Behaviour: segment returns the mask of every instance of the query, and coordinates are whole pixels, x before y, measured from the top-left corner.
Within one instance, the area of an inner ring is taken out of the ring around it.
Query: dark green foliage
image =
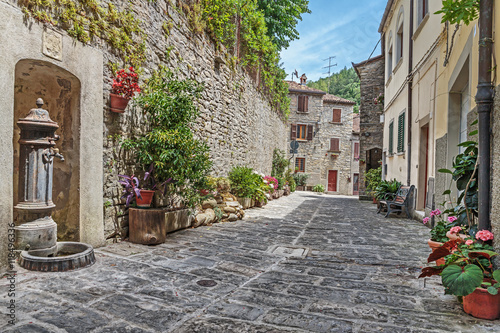
[[[299,34],[296,28],[299,20],[302,20],[302,14],[311,12],[308,7],[309,1],[307,0],[280,0],[276,1],[262,0],[257,1],[259,9],[263,12],[267,28],[267,34],[279,50],[288,48],[291,41],[299,38]]]
[[[318,184],[314,186],[313,189],[314,192],[321,193],[325,192],[325,186],[321,184]]]
[[[448,21],[452,24],[459,24],[462,22],[468,26],[471,22],[477,19],[479,15],[479,0],[442,0],[442,9],[434,13],[437,14],[443,14],[442,23]]]
[[[305,186],[308,178],[309,178],[309,175],[304,173],[297,173],[293,174],[293,179],[294,179],[297,186]]]
[[[335,73],[330,76],[330,78],[321,78],[317,81],[310,81],[307,86],[324,91],[337,96],[356,102],[354,109],[355,114],[359,112],[360,100],[360,80],[353,67],[349,68],[345,67],[339,73]],[[330,87],[328,90],[328,81],[330,81]]]
[[[438,221],[434,227],[432,228],[430,232],[432,241],[443,243],[447,242],[449,239],[446,235],[446,233],[450,230],[451,226],[450,224],[446,224],[445,221]]]
[[[402,185],[401,182],[400,182],[395,179],[389,181],[383,180],[382,180],[376,188],[375,191],[375,197],[380,200],[384,199],[385,195],[388,193],[396,193],[401,185]]]
[[[196,118],[198,114],[198,108],[193,104],[203,89],[202,85],[193,80],[177,80],[173,73],[161,66],[147,82],[142,94],[136,100],[137,104],[142,107],[147,116],[149,130],[146,134],[123,141],[123,147],[134,152],[138,162],[144,166],[154,165],[155,174],[158,181],[162,182],[170,178],[176,181],[175,185],[169,184],[171,193],[182,192],[182,196],[190,206],[196,203],[198,190],[208,188],[207,177],[212,165],[209,156],[209,148],[205,143],[195,138],[189,126]]]
[[[380,185],[381,179],[382,168],[380,167],[376,169],[371,169],[367,172],[365,176],[367,184],[367,190],[372,191],[370,192],[375,192],[377,187]]]
[[[286,182],[286,178],[284,177],[276,177],[276,178],[278,181],[278,190],[283,190],[283,188]]]
[[[229,178],[231,186],[231,193],[238,197],[243,198],[252,198],[258,201],[262,201],[266,200],[265,193],[269,186],[264,183],[262,177],[254,172],[252,168],[241,166],[236,166],[231,170],[229,174]],[[265,189],[266,185],[268,187]]]
[[[285,173],[285,178],[288,183],[291,192],[295,192],[296,187],[296,183],[292,173],[292,171],[291,169],[287,169]]]
[[[285,157],[285,153],[282,150],[275,148],[273,152],[272,171],[271,176],[278,178],[279,177],[283,177],[286,169],[289,165],[289,160]]]

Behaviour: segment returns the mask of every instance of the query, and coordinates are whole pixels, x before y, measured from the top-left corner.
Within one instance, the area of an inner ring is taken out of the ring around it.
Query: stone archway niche
[[[13,176],[14,196],[14,205],[18,204],[19,148],[19,129],[16,124],[17,120],[26,116],[29,110],[35,106],[34,102],[38,98],[42,98],[45,103],[42,107],[49,111],[51,119],[60,125],[56,133],[62,138],[57,142],[56,148],[59,148],[65,159],[64,163],[58,159],[54,159],[53,194],[53,202],[57,205],[52,215],[58,226],[58,241],[80,241],[80,220],[79,216],[80,202],[79,190],[80,182],[80,104],[81,84],[77,77],[66,70],[60,67],[45,61],[29,59],[23,59],[16,64],[15,71],[14,102],[14,133],[13,137],[14,155],[14,172]],[[17,224],[24,222],[20,216],[14,216]]]

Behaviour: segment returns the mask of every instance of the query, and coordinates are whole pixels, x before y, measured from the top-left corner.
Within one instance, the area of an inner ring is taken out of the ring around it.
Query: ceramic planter
[[[247,209],[251,207],[252,205],[252,199],[250,198],[242,198],[238,197],[237,199],[240,204],[242,205],[243,209]]]
[[[486,289],[481,288],[477,288],[473,293],[463,297],[463,308],[465,312],[477,318],[492,320],[500,318],[500,294],[495,295],[491,295]]]
[[[439,242],[433,241],[429,239],[428,242],[428,244],[432,251],[433,252],[442,245],[444,244]],[[445,264],[445,259],[443,258],[436,260],[436,265],[441,265]]]
[[[114,94],[110,94],[110,101],[111,111],[118,113],[124,113],[130,99],[124,97],[119,95]]]
[[[141,198],[140,198],[136,196],[136,201],[137,207],[142,207],[142,208],[146,207],[150,207],[152,202],[153,196],[155,192],[156,191],[148,190],[140,190]]]
[[[466,235],[462,234],[454,234],[450,232],[452,231],[448,231],[446,234],[447,237],[451,240],[456,240],[460,238],[463,240],[464,240],[468,237]]]

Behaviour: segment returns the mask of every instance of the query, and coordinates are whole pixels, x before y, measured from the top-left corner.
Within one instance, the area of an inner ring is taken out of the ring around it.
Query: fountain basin
[[[19,262],[20,266],[28,270],[48,272],[58,272],[71,270],[81,268],[92,265],[96,261],[93,248],[92,246],[84,243],[76,242],[57,242],[57,249],[56,253],[51,249],[40,249],[36,250],[22,251],[20,257]]]

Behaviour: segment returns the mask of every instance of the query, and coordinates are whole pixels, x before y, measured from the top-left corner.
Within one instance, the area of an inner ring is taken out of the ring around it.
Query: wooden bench
[[[379,201],[378,209],[377,214],[381,212],[384,209],[388,210],[385,216],[386,218],[392,213],[400,213],[405,209],[408,218],[411,218],[409,212],[409,207],[411,195],[414,189],[414,185],[410,186],[401,186],[396,193],[386,193],[383,200]]]

